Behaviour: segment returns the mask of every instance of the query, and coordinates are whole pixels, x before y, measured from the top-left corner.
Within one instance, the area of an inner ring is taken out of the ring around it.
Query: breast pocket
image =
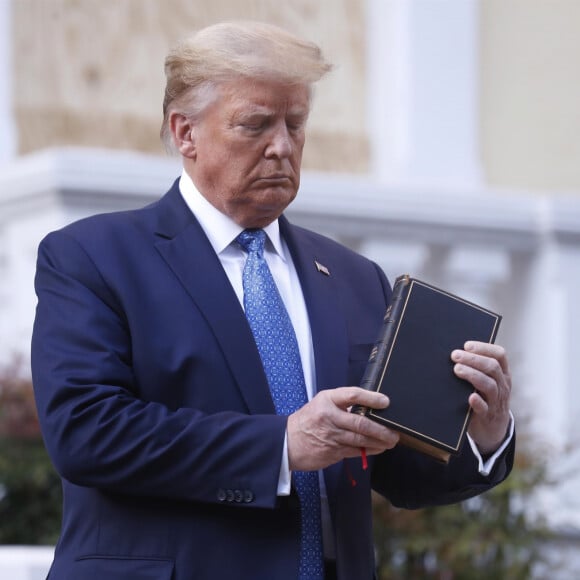
[[[173,576],[174,562],[168,559],[121,557],[89,556],[78,560],[74,564],[70,574],[66,577],[71,580],[150,580],[171,580]]]
[[[371,350],[374,345],[373,343],[365,343],[363,344],[355,344],[350,346],[349,353],[348,385],[359,386],[366,367]]]

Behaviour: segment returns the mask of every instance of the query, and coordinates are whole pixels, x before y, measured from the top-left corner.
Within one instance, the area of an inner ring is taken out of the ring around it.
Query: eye
[[[268,127],[269,121],[267,118],[250,118],[252,119],[243,120],[239,123],[239,127],[246,132],[253,134],[262,132]]]
[[[293,132],[297,132],[301,131],[304,127],[305,123],[305,119],[301,117],[299,118],[295,118],[287,119],[286,124],[287,127],[289,131]]]
[[[257,123],[253,122],[255,123],[245,123],[241,124],[242,128],[246,129],[246,130],[254,132],[259,131],[263,129],[263,123]]]
[[[296,123],[287,123],[287,127],[289,131],[293,132],[297,132],[301,130],[303,126],[302,124]]]

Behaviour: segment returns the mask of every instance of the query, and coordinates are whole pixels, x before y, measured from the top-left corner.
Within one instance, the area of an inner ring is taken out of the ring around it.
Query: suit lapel
[[[171,190],[158,203],[157,249],[203,314],[221,347],[225,358],[238,384],[250,412],[254,414],[275,412],[267,382],[251,332],[240,304],[217,256],[199,224],[183,200],[176,182]]]
[[[334,276],[333,260],[332,256],[323,254],[310,238],[302,234],[300,230],[292,227],[285,218],[281,216],[280,221],[281,232],[290,250],[301,284],[308,312],[312,335],[315,359],[317,391],[342,386],[347,375],[348,353],[348,346],[345,320],[337,302],[337,285],[341,282]]]

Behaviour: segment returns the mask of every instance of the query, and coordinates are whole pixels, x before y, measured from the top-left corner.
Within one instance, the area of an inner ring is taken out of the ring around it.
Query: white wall
[[[4,580],[44,580],[49,570],[52,560],[54,552],[54,548],[41,546],[37,547],[27,546],[0,546],[0,577]]]
[[[16,131],[12,101],[12,86],[13,82],[12,59],[12,29],[11,25],[12,11],[11,0],[0,0],[0,78],[2,81],[0,84],[0,166],[11,159],[16,154],[17,144]]]

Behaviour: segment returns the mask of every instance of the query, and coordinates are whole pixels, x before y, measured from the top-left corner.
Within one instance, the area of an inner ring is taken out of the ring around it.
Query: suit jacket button
[[[232,490],[231,489],[227,489],[226,492],[226,501],[229,502],[233,502],[234,500],[234,494]]]
[[[249,503],[253,502],[254,498],[254,496],[253,491],[245,489],[243,493],[243,500],[245,503]]]
[[[218,501],[223,502],[226,500],[226,492],[225,490],[220,488],[218,491],[217,496]]]

